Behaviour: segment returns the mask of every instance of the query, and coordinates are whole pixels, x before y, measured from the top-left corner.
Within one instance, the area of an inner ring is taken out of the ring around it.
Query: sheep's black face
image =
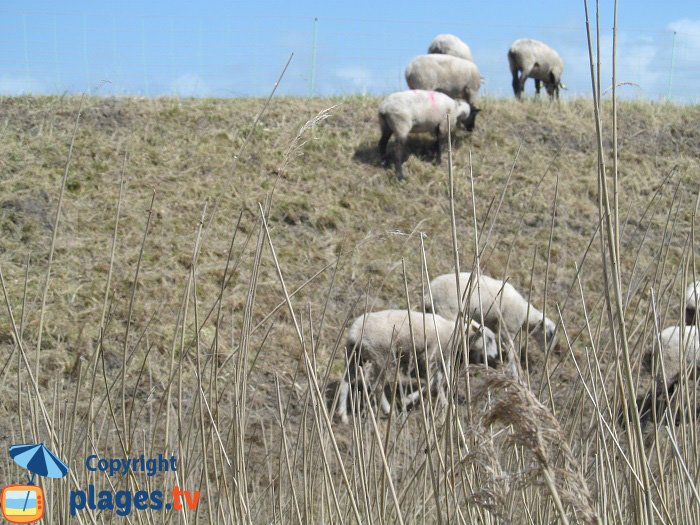
[[[471,106],[470,112],[468,117],[463,121],[466,130],[470,132],[474,130],[475,124],[475,120],[477,115],[481,110],[473,106]]]
[[[547,92],[550,97],[554,96],[558,91],[558,85],[554,83],[546,83],[545,86]]]
[[[499,357],[498,346],[495,334],[488,328],[481,327],[472,334],[469,341],[469,362],[473,364],[484,364],[484,356],[486,356],[486,362],[489,367],[497,367],[500,362]]]
[[[483,355],[481,351],[470,350],[469,355],[469,362],[472,364],[484,364],[484,360]],[[487,356],[486,364],[491,368],[496,368],[501,362],[497,359]]]
[[[556,79],[553,73],[550,73],[548,81],[545,82],[545,88],[549,96],[552,97],[556,95],[558,97],[559,92],[560,80]]]

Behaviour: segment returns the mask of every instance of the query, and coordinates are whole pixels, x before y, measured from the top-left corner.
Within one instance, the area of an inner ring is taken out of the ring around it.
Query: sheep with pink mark
[[[408,134],[418,132],[429,132],[435,135],[436,162],[441,162],[441,141],[447,136],[448,124],[453,131],[458,123],[471,132],[474,128],[476,115],[480,110],[462,101],[456,101],[448,96],[438,92],[422,90],[410,90],[391,94],[381,102],[378,113],[381,132],[381,137],[379,143],[379,152],[383,162],[387,162],[387,144],[393,134],[395,138],[394,152],[396,175],[402,181],[404,177],[402,166],[405,159],[404,152]]]

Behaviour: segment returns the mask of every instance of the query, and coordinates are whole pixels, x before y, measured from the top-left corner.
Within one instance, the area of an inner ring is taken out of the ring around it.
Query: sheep
[[[667,327],[660,332],[659,336],[660,348],[659,355],[663,362],[663,368],[655,369],[653,365],[653,352],[648,352],[644,357],[643,363],[647,369],[656,373],[655,384],[644,394],[638,397],[636,401],[636,408],[640,415],[640,420],[644,426],[653,421],[668,409],[670,414],[675,414],[674,420],[677,426],[684,419],[684,415],[679,406],[672,412],[672,406],[676,406],[673,400],[678,396],[679,384],[682,377],[688,378],[683,381],[691,385],[700,376],[700,335],[697,325],[693,324],[685,327],[675,326]],[[691,283],[686,290],[686,298],[689,304],[694,305],[695,283]],[[700,414],[700,407],[694,407],[693,412],[697,418]],[[623,412],[618,417],[619,422],[624,423]],[[694,323],[695,309],[691,307],[693,319],[689,322]],[[681,360],[681,350],[684,356]],[[690,303],[691,297],[694,303]]]
[[[437,163],[441,161],[440,139],[447,135],[447,117],[449,113],[449,125],[453,130],[456,123],[460,123],[469,131],[473,131],[476,115],[481,110],[461,101],[455,101],[446,95],[434,91],[410,90],[391,94],[381,102],[378,112],[381,131],[381,138],[379,142],[379,152],[383,162],[387,162],[386,151],[388,142],[392,134],[396,135],[394,150],[395,154],[395,167],[398,180],[404,180],[402,165],[404,161],[404,148],[409,133],[423,131],[434,132],[436,139],[435,146]]]
[[[450,55],[474,62],[473,57],[469,46],[456,36],[449,34],[440,34],[435,37],[428,48],[428,54],[441,54]]]
[[[405,76],[408,86],[412,89],[419,89],[439,91],[453,98],[460,98],[472,104],[477,100],[482,81],[478,68],[474,62],[453,56],[442,54],[428,54],[416,57],[409,63],[405,71]]]
[[[383,413],[389,415],[390,406],[382,379],[382,370],[386,370],[391,378],[391,363],[397,363],[403,373],[419,379],[426,385],[429,370],[433,379],[431,387],[438,392],[438,398],[445,404],[447,400],[442,388],[444,379],[449,373],[450,367],[449,350],[459,344],[458,338],[454,338],[455,323],[437,315],[405,310],[386,310],[365,314],[356,318],[349,329],[346,344],[347,368],[340,385],[336,413],[344,424],[348,422],[347,410],[350,385],[354,384],[362,387],[362,378],[365,385],[381,381],[382,391],[380,406]],[[499,355],[495,333],[471,320],[467,326],[468,345],[470,362],[483,364],[485,355],[489,366],[496,366]],[[400,401],[405,409],[419,399],[420,391],[416,391]]]
[[[459,275],[460,291],[458,295],[454,272],[442,275],[431,281],[429,291],[432,295],[432,303],[429,292],[424,297],[425,310],[436,313],[451,320],[457,318],[459,311],[459,303],[467,298],[467,304],[464,315],[480,320],[483,311],[483,323],[493,331],[503,330],[513,341],[522,328],[536,339],[543,348],[554,348],[557,340],[557,325],[551,320],[544,317],[543,313],[531,304],[510,284],[482,274],[479,278],[478,287],[473,283],[469,272],[464,272]]]
[[[681,365],[680,357],[681,345],[683,346],[687,365],[700,366],[700,355],[696,355],[700,349],[700,338],[696,324],[697,304],[700,297],[700,282],[692,282],[686,287],[685,298],[685,326],[668,326],[659,333],[660,347],[659,355],[664,359],[665,366],[670,368],[673,374]],[[643,363],[648,370],[653,371],[653,351],[650,350],[644,354]],[[683,336],[681,341],[681,333]]]
[[[663,358],[665,363],[673,369],[677,369],[682,366],[680,357],[681,353],[681,346],[683,347],[686,364],[694,366],[697,364],[700,357],[700,339],[697,326],[693,325],[691,326],[685,326],[683,331],[680,326],[673,326],[663,329],[660,334],[660,339],[661,347],[660,354]]]
[[[508,52],[508,59],[512,76],[512,86],[516,97],[521,100],[527,78],[534,78],[537,96],[539,95],[541,84],[543,82],[550,98],[556,97],[558,101],[560,88],[566,89],[561,81],[564,65],[563,61],[557,52],[542,42],[531,39],[517,39],[511,46]]]
[[[682,381],[691,388],[697,388],[696,381],[698,377],[698,371],[691,366],[673,375],[666,381],[659,377],[646,392],[638,396],[634,405],[628,406],[631,418],[631,411],[636,409],[639,414],[642,430],[646,429],[650,423],[657,424],[661,422],[674,423],[677,427],[683,421],[692,421],[700,418],[700,406],[682,408],[678,401],[683,395]],[[618,423],[624,428],[627,422],[622,409],[618,414]]]
[[[689,326],[696,324],[696,320],[698,299],[700,296],[700,282],[694,282],[689,284],[686,290],[685,324]]]

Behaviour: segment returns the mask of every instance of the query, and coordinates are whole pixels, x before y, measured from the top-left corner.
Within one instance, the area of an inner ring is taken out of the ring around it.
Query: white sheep
[[[696,321],[698,298],[700,298],[700,282],[693,282],[688,285],[686,292],[685,320],[685,324],[689,326],[695,325]]]
[[[404,179],[402,165],[405,159],[404,154],[405,143],[410,132],[435,132],[436,161],[441,162],[440,140],[447,135],[447,115],[449,115],[450,128],[454,129],[457,123],[461,124],[469,131],[473,130],[476,116],[479,110],[462,101],[456,101],[446,95],[434,91],[410,90],[391,94],[381,102],[378,113],[382,136],[379,142],[379,152],[383,162],[387,162],[386,153],[387,145],[391,135],[395,134],[395,167],[397,175],[400,180]]]
[[[462,272],[460,276],[460,293],[457,292],[455,273],[441,275],[430,282],[430,291],[432,295],[432,304],[427,291],[424,299],[425,310],[437,313],[449,319],[457,319],[460,302],[467,305],[463,310],[469,317],[480,320],[482,311],[484,325],[494,331],[503,330],[513,341],[522,329],[534,337],[543,348],[555,348],[557,336],[557,325],[551,320],[544,317],[543,313],[526,300],[511,284],[482,274],[477,283],[472,281],[470,272]]]
[[[536,92],[539,96],[541,83],[543,82],[549,96],[559,98],[559,88],[566,89],[561,80],[564,67],[563,61],[556,51],[541,41],[530,39],[517,39],[511,46],[508,52],[508,59],[513,79],[512,85],[516,98],[521,98],[523,93],[526,79],[532,77],[535,81]]]
[[[429,54],[416,57],[409,63],[405,71],[405,76],[408,86],[412,89],[419,89],[439,91],[453,98],[460,98],[472,104],[477,100],[482,81],[478,68],[474,62],[446,54]]]
[[[683,332],[679,326],[674,326],[668,327],[661,331],[660,335],[661,347],[661,356],[663,357],[665,365],[670,367],[671,371],[667,370],[667,374],[675,373],[678,369],[682,368],[680,357],[682,347],[684,352],[685,360],[688,365],[695,366],[699,364],[698,359],[700,359],[700,339],[697,327],[694,325],[690,326],[685,326]]]
[[[450,55],[474,62],[470,47],[460,39],[454,35],[448,34],[439,34],[432,41],[428,49],[428,54],[441,54]]]
[[[440,316],[405,310],[386,310],[358,316],[351,325],[346,341],[347,368],[340,385],[336,413],[343,423],[347,423],[348,395],[353,384],[361,388],[365,385],[377,385],[382,390],[380,406],[384,414],[388,414],[391,409],[384,385],[392,383],[397,365],[404,377],[420,378],[423,386],[429,386],[437,392],[438,398],[443,404],[447,401],[443,388],[444,378],[449,375],[451,350],[459,347],[459,338],[453,337],[456,323]],[[489,365],[496,366],[499,357],[495,333],[471,320],[466,328],[470,363],[484,363],[484,354]],[[419,389],[400,400],[404,408],[413,404],[420,396]],[[431,385],[427,385],[428,377],[432,378]]]
[[[683,342],[683,346],[685,349],[688,364],[695,364],[695,353],[700,346],[696,324],[696,319],[698,299],[700,296],[700,282],[692,282],[687,285],[685,296],[685,325],[683,333],[680,326],[671,326],[662,330],[660,334],[660,341],[661,343],[660,354],[664,359],[665,365],[671,367],[671,373],[675,373],[680,365],[679,354],[680,356],[681,334],[684,333]],[[650,351],[644,355],[644,363],[647,368],[651,369],[652,365],[652,352]]]
[[[685,411],[673,401],[682,391],[681,387],[683,383],[692,385],[700,365],[700,336],[696,324],[684,326],[671,326],[664,329],[659,333],[660,347],[659,355],[663,362],[663,373],[661,367],[654,371],[653,362],[653,351],[646,353],[644,357],[644,364],[647,369],[656,373],[656,384],[650,387],[648,391],[638,397],[636,401],[636,407],[640,415],[641,422],[646,425],[668,409],[676,425],[693,413],[696,419],[700,416],[700,405]],[[692,305],[695,305],[695,285],[700,283],[691,283],[686,290],[688,303],[692,297]],[[624,424],[624,412],[617,419]],[[696,315],[693,307],[691,315]]]

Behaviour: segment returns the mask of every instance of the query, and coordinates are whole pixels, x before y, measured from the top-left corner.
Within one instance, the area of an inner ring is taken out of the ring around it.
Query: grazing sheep
[[[378,384],[382,389],[380,407],[385,414],[391,412],[382,372],[386,371],[389,384],[393,375],[392,368],[398,365],[402,373],[413,378],[419,378],[426,385],[429,370],[432,378],[431,388],[437,391],[438,398],[444,403],[446,399],[442,384],[450,369],[450,349],[459,344],[458,338],[453,337],[455,323],[440,316],[405,310],[386,310],[366,314],[356,318],[349,330],[346,342],[347,368],[340,386],[336,412],[343,423],[347,423],[348,396],[351,383],[361,387],[363,377],[366,385]],[[483,363],[485,355],[490,366],[497,365],[498,353],[495,334],[472,320],[468,325],[467,331],[470,362]],[[409,407],[420,397],[420,391],[415,391],[401,401],[403,408]],[[441,348],[444,356],[444,368],[441,353]],[[415,343],[415,356],[413,351]]]
[[[671,326],[662,330],[660,334],[660,350],[659,355],[663,357],[666,368],[670,367],[671,373],[676,372],[681,365],[680,359],[681,343],[683,347],[687,365],[700,366],[700,338],[696,324],[697,306],[700,295],[700,282],[692,282],[687,286],[685,296],[685,326],[683,331],[680,326]],[[644,355],[643,364],[649,371],[653,371],[653,360],[654,354],[651,349]]]
[[[405,76],[408,86],[412,89],[419,89],[439,91],[453,98],[461,98],[472,104],[476,101],[482,82],[478,67],[472,61],[445,54],[430,54],[418,56],[411,61],[405,71]]]
[[[516,97],[520,99],[523,93],[526,79],[532,77],[535,81],[536,92],[539,96],[541,84],[543,82],[550,98],[555,97],[559,100],[559,90],[565,88],[561,81],[564,65],[563,61],[557,52],[542,42],[530,39],[517,39],[511,46],[508,52],[508,59],[513,79],[512,86]]]
[[[689,284],[686,290],[685,325],[695,325],[696,321],[698,298],[700,298],[700,282],[694,282]]]
[[[436,141],[435,145],[437,162],[441,162],[440,140],[447,135],[447,116],[449,113],[449,125],[453,130],[457,122],[461,124],[469,131],[473,130],[476,114],[480,111],[464,102],[454,100],[446,95],[433,91],[411,90],[394,93],[388,96],[379,106],[379,121],[382,134],[379,143],[379,152],[382,159],[386,163],[386,151],[388,142],[392,134],[396,134],[395,147],[395,170],[400,181],[404,179],[402,167],[404,160],[404,148],[409,133],[422,131],[435,133]]]
[[[683,420],[692,421],[700,418],[700,407],[696,406],[691,410],[688,406],[684,411],[678,401],[682,391],[680,385],[682,373],[680,372],[670,378],[665,385],[663,380],[659,379],[644,393],[638,396],[634,405],[628,406],[631,419],[632,411],[636,409],[639,414],[642,430],[646,430],[650,423],[656,425],[663,422],[672,422],[676,426],[680,425]],[[693,388],[693,376],[698,373],[690,369],[685,372],[687,384]],[[626,428],[626,420],[623,409],[619,411],[617,420],[621,427]]]
[[[649,370],[657,373],[655,384],[645,393],[637,398],[636,405],[643,426],[647,426],[650,422],[657,423],[659,418],[668,410],[677,426],[684,419],[688,419],[691,413],[697,418],[700,414],[700,406],[689,409],[684,413],[674,399],[679,397],[681,377],[685,377],[684,382],[694,388],[694,381],[700,377],[700,338],[697,326],[685,326],[683,331],[679,326],[666,327],[659,335],[661,348],[660,355],[663,360],[663,373],[661,368],[655,370],[652,361],[653,353],[649,352],[645,357],[645,365]],[[687,288],[687,299],[690,298],[695,282]],[[618,421],[624,423],[623,413],[619,414]],[[681,360],[681,346],[684,353],[684,361]],[[664,374],[667,380],[663,380]],[[696,315],[693,310],[692,316]]]
[[[440,34],[435,37],[428,48],[428,54],[440,54],[449,55],[468,60],[473,62],[473,57],[469,46],[456,36],[449,34]]]
[[[557,333],[556,324],[526,300],[512,285],[485,275],[480,275],[478,288],[471,280],[471,273],[464,272],[460,274],[460,291],[458,295],[454,273],[441,275],[429,283],[432,294],[432,305],[428,293],[424,298],[425,311],[431,311],[449,319],[455,319],[458,315],[460,302],[468,298],[468,302],[464,312],[472,318],[479,319],[483,310],[483,323],[494,331],[503,330],[513,340],[522,328],[535,338],[544,349],[546,340],[547,347],[552,348],[556,345]]]

